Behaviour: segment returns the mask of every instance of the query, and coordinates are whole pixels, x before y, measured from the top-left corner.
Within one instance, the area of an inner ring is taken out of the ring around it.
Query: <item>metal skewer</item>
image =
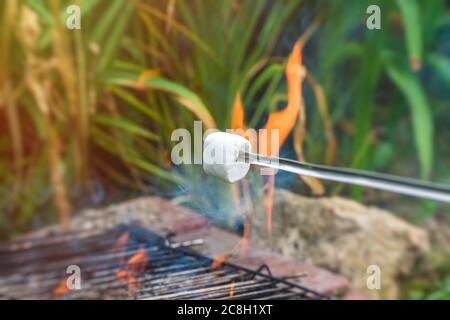
[[[319,165],[306,163],[283,158],[264,156],[259,154],[243,152],[240,156],[238,161],[241,161],[259,166],[272,168],[294,173],[305,176],[313,177],[321,179],[362,186],[416,197],[429,199],[437,201],[450,203],[450,187],[448,186],[402,177],[359,170]]]

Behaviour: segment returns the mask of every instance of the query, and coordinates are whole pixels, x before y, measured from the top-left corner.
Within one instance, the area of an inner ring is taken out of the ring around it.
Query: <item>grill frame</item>
[[[139,299],[147,300],[164,299],[291,299],[329,299],[329,297],[296,283],[272,275],[268,266],[263,265],[255,271],[226,261],[213,268],[214,260],[193,250],[192,246],[200,244],[199,240],[180,243],[171,243],[166,239],[146,229],[136,226],[121,226],[112,230],[99,232],[94,231],[84,237],[79,233],[58,236],[36,241],[32,239],[12,242],[0,247],[0,258],[10,254],[18,259],[16,279],[5,271],[4,264],[0,262],[0,297],[7,299]],[[82,289],[69,291],[64,295],[55,296],[50,291],[66,278],[65,269],[55,271],[54,263],[63,267],[78,261],[82,272]],[[117,278],[117,272],[124,268],[124,262],[143,249],[151,258],[143,273],[133,282],[124,283]],[[27,261],[26,254],[39,257],[42,261],[42,252],[51,251],[52,246],[60,247],[74,248],[75,254],[65,253],[70,258],[47,263],[41,266],[19,266],[20,262]],[[131,236],[126,246],[126,250],[121,252],[110,244],[116,244],[119,237],[128,230]],[[105,251],[93,252],[83,245],[90,243],[98,244],[105,240]],[[123,260],[115,263],[97,264],[102,258]],[[14,263],[6,263],[10,270],[14,270]],[[75,241],[74,245],[68,245],[70,241]]]

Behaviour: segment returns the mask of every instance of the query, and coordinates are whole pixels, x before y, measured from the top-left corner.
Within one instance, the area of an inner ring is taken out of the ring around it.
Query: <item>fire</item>
[[[239,92],[236,96],[233,108],[232,115],[232,120],[231,127],[234,129],[241,129],[245,130],[246,128],[244,124],[244,112],[242,100],[240,95]]]
[[[58,298],[68,293],[69,293],[69,289],[67,286],[67,282],[68,278],[66,277],[59,282],[59,283],[54,289],[52,293],[52,297],[54,298]]]
[[[224,255],[219,256],[215,257],[212,263],[211,268],[213,268],[214,269],[219,267],[225,262],[226,258]]]
[[[147,266],[149,261],[149,257],[144,247],[143,246],[130,258],[126,264],[125,268],[122,269],[117,272],[116,275],[119,280],[126,280],[128,285],[129,293],[130,297],[133,293],[134,289],[141,286],[139,279],[140,275],[144,272]]]
[[[123,269],[119,270],[116,274],[117,278],[120,279],[127,279],[128,275],[128,271],[126,269]]]
[[[144,247],[141,247],[136,254],[132,257],[130,259],[128,262],[128,269],[134,273],[136,274],[140,274],[144,272],[149,260],[148,254],[146,252]]]
[[[302,57],[301,53],[302,43],[299,39],[295,44],[287,62],[285,73],[288,87],[287,91],[288,97],[288,102],[286,107],[280,111],[272,112],[269,116],[267,121],[263,128],[267,130],[267,141],[259,141],[258,146],[258,153],[269,156],[274,156],[278,155],[279,149],[283,144],[293,129],[297,120],[302,104],[302,95],[301,86],[305,72],[302,63]],[[271,234],[272,228],[272,211],[274,188],[274,176],[269,176],[265,185],[265,208],[268,233]],[[242,100],[240,94],[238,93],[235,100],[232,113],[232,119],[231,124],[233,129],[239,129],[246,130],[244,122],[244,110]],[[279,144],[272,145],[270,140],[272,135],[270,131],[274,129],[279,130]]]

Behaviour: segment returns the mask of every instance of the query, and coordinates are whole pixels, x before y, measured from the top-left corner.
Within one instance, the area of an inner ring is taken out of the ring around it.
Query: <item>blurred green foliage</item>
[[[447,253],[443,253],[435,250],[430,252],[423,263],[425,265],[420,268],[413,277],[405,280],[404,292],[405,298],[410,299],[448,300],[450,300],[450,275],[448,271],[448,267],[450,262],[450,255],[446,247]]]
[[[162,193],[185,188],[186,181],[203,181],[193,170],[180,171],[170,166],[171,132],[178,127],[192,128],[193,119],[202,119],[205,125],[225,129],[230,125],[231,109],[237,93],[242,94],[250,126],[258,126],[267,114],[287,101],[284,71],[285,60],[294,42],[316,21],[320,21],[318,28],[304,47],[303,58],[309,74],[315,78],[315,92],[306,80],[303,89],[308,120],[305,153],[308,161],[320,163],[324,161],[328,134],[323,128],[319,102],[327,104],[339,148],[333,164],[388,172],[449,183],[450,63],[450,18],[448,1],[390,0],[333,1],[321,0],[241,0],[219,1],[190,0],[168,1],[81,0],[82,30],[67,30],[64,26],[65,8],[74,1],[6,0],[0,6],[0,237],[8,237],[49,223],[81,207],[97,205],[105,194],[109,200],[152,190]],[[368,30],[366,8],[374,3],[381,8],[381,30]],[[194,187],[189,198],[181,192],[186,201],[216,202]],[[439,210],[438,206],[424,203],[422,213],[428,217]],[[362,189],[355,188],[351,191],[356,198],[363,199]],[[316,92],[324,94],[319,100]]]

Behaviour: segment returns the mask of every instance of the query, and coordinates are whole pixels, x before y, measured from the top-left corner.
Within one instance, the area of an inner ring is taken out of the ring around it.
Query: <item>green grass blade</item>
[[[209,128],[215,128],[216,126],[215,121],[208,109],[198,95],[184,86],[172,81],[159,77],[151,77],[144,80],[141,84],[149,88],[159,90],[171,94],[181,104],[193,113],[201,120],[202,120],[205,126]],[[108,84],[125,85],[123,86],[136,84],[139,78],[138,74],[130,72],[107,72],[109,73],[104,73],[98,78]]]
[[[246,99],[252,100],[255,96],[259,90],[261,90],[264,85],[265,84],[271,79],[283,72],[283,66],[279,64],[271,64],[264,69],[251,83],[248,90],[245,95]]]
[[[414,134],[414,138],[418,153],[421,169],[421,178],[428,179],[431,173],[433,162],[433,133],[434,129],[431,109],[428,103],[426,95],[417,77],[412,73],[410,71],[400,67],[392,62],[387,63],[387,73],[391,79],[405,96],[412,114],[412,123]]]
[[[133,134],[141,136],[153,141],[158,142],[160,141],[160,137],[156,134],[126,119],[107,115],[103,114],[99,114],[94,116],[93,120],[97,123],[121,129]]]
[[[153,175],[160,177],[166,180],[176,184],[179,184],[183,182],[182,178],[179,177],[170,172],[155,165],[147,161],[137,157],[129,157],[128,159],[129,163],[130,163],[148,172]]]
[[[124,4],[124,1],[120,0],[112,0],[108,10],[106,10],[97,23],[95,28],[91,36],[91,41],[98,43],[103,43],[106,36],[112,28],[112,27]]]
[[[162,120],[160,114],[142,102],[133,95],[122,89],[117,87],[112,87],[111,90],[114,93],[123,100],[128,103],[128,104],[141,112],[154,120],[160,124]]]
[[[99,70],[104,70],[112,60],[113,55],[117,49],[119,43],[122,38],[124,33],[127,26],[127,23],[132,13],[133,7],[131,3],[127,3],[124,9],[121,13],[119,17],[114,21],[113,27],[109,34],[108,40],[105,45],[102,52],[101,56],[99,60]]]
[[[404,30],[406,37],[406,42],[410,63],[413,70],[416,70],[420,68],[422,63],[423,50],[423,46],[422,23],[419,4],[417,0],[397,0],[397,3],[402,15],[404,23]]]

